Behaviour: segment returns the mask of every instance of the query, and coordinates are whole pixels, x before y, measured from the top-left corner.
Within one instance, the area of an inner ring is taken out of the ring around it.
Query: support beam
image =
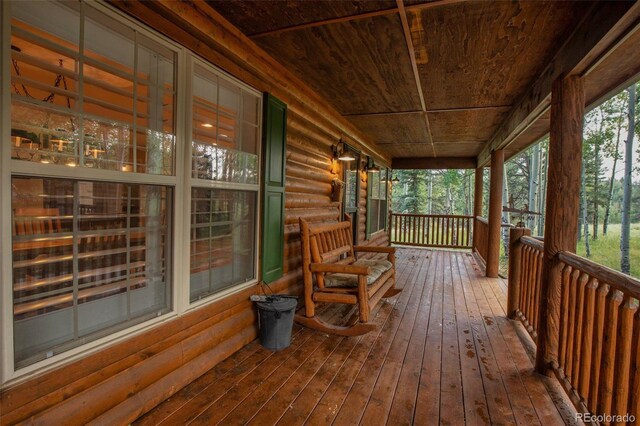
[[[395,169],[474,169],[477,161],[475,157],[418,157],[414,158],[392,158],[392,168]]]
[[[488,220],[489,224],[488,229],[488,246],[486,264],[486,277],[498,278],[500,250],[501,235],[500,235],[502,219],[502,196],[503,184],[504,162],[504,150],[492,151],[491,158],[490,187]]]
[[[436,153],[428,115],[426,112],[426,104],[420,78],[411,32],[405,10],[404,5],[404,0],[396,0],[399,16],[401,21],[412,68],[417,90],[419,97],[429,140],[432,150],[433,156],[435,157]]]
[[[562,266],[557,257],[558,252],[565,251],[575,253],[577,244],[580,180],[582,161],[582,146],[584,103],[584,92],[583,79],[576,76],[557,79],[553,85],[551,111],[551,129],[549,147],[547,198],[545,215],[544,254],[539,305],[540,320],[538,335],[536,362],[536,371],[545,375],[558,358],[559,314],[561,294],[560,281]]]
[[[533,83],[521,99],[513,108],[504,121],[479,155],[478,160],[478,166],[482,166],[488,163],[492,151],[503,149],[524,131],[549,108],[551,88],[554,81],[561,76],[568,75],[582,75],[590,70],[592,65],[598,61],[600,56],[615,44],[617,38],[636,20],[640,10],[640,2],[621,1],[623,2],[595,2],[580,24],[570,37],[556,53],[552,60]]]
[[[483,180],[484,176],[484,168],[475,168],[474,193],[473,228],[473,250],[478,252],[477,245],[477,238],[474,236],[478,235],[478,222],[477,217],[482,216],[483,200],[483,192],[484,184]]]

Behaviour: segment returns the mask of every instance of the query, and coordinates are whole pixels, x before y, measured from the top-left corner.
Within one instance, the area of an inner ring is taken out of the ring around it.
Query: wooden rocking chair
[[[299,218],[301,236],[305,301],[304,315],[296,315],[295,320],[302,325],[328,333],[347,336],[362,335],[376,328],[370,320],[371,311],[382,298],[392,297],[402,291],[395,288],[395,247],[385,247],[352,246],[351,220],[332,224],[309,225],[303,218]],[[357,321],[352,321],[346,326],[340,326],[327,323],[315,315],[315,302],[323,302],[359,305]],[[357,259],[355,253],[387,253],[387,260]]]

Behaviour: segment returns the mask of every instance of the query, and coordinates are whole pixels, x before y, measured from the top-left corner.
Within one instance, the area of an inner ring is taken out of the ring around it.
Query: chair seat
[[[367,276],[367,285],[371,285],[384,273],[392,268],[392,263],[387,260],[362,259],[354,262],[353,266],[364,266],[370,268],[370,272]],[[324,277],[325,283],[325,287],[330,288],[341,287],[354,288],[358,286],[358,275],[345,273],[335,273],[333,274],[326,274]]]

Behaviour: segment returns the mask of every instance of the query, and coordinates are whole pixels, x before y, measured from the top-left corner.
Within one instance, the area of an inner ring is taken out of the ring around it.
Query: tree
[[[620,242],[621,260],[621,271],[626,274],[630,273],[629,245],[630,233],[630,222],[632,187],[632,163],[635,122],[636,84],[634,84],[628,88],[629,97],[628,106],[628,132],[625,147],[625,163],[623,192],[622,215],[621,244]]]
[[[605,106],[614,125],[616,136],[614,145],[612,139],[609,139],[604,148],[605,152],[613,159],[613,164],[609,181],[609,186],[605,202],[605,212],[603,222],[603,235],[607,235],[609,221],[610,219],[612,198],[616,171],[617,163],[620,158],[619,148],[620,144],[621,132],[624,124],[625,92],[622,92],[605,103]]]
[[[588,217],[587,210],[586,187],[586,164],[583,163],[581,173],[581,188],[580,193],[581,203],[581,225],[583,226],[584,232],[585,248],[587,259],[591,256],[589,240],[589,234]],[[579,234],[580,237],[580,231]]]

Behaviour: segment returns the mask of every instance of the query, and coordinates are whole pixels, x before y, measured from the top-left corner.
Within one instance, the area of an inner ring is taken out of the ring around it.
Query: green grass
[[[599,229],[598,239],[594,240],[590,239],[591,256],[589,259],[594,262],[607,266],[618,271],[620,270],[620,243],[621,225],[617,224],[609,225],[607,235],[603,236],[601,232],[602,228]],[[630,251],[630,257],[631,275],[640,279],[640,223],[631,224]],[[577,254],[586,257],[584,241],[579,241],[577,249]]]
[[[599,233],[597,241],[590,239],[591,257],[589,259],[596,263],[603,265],[620,272],[620,236],[621,224],[614,224],[608,226],[608,234],[604,237],[601,232],[602,228],[599,228]],[[640,279],[640,223],[631,224],[630,251],[630,256],[631,276]],[[500,270],[500,274],[504,276],[508,276],[508,258],[504,256],[504,251],[501,244]],[[584,241],[579,241],[577,248],[577,254],[586,258],[585,246]],[[590,232],[593,230],[591,226]]]

